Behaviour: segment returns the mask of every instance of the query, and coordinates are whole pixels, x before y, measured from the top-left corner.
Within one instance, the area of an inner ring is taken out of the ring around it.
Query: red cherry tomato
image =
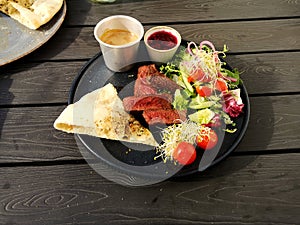
[[[200,69],[198,69],[191,74],[188,78],[188,81],[189,83],[197,81],[207,82],[211,81],[211,78],[207,76],[205,76],[205,74],[202,69],[198,68]]]
[[[227,91],[228,89],[227,84],[225,80],[221,78],[218,78],[215,83],[215,89],[219,90],[220,92]]]
[[[196,92],[202,97],[207,97],[211,96],[213,90],[209,87],[207,86],[198,86],[200,87],[196,87]]]
[[[196,142],[197,146],[205,150],[207,150],[211,149],[216,146],[216,145],[218,141],[218,137],[215,131],[212,129],[208,127],[206,127],[201,132],[196,138]]]
[[[194,146],[190,143],[186,142],[180,142],[175,149],[173,153],[173,158],[178,162],[183,165],[188,165],[194,162],[196,158],[196,150]]]

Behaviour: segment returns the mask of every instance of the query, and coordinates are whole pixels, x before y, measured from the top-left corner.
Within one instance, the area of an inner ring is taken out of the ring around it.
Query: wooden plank
[[[250,156],[231,157],[217,166],[200,174],[176,180],[171,180],[146,187],[126,187],[111,182],[101,177],[87,165],[73,165],[0,168],[0,182],[2,187],[0,195],[0,224],[28,224],[32,225],[39,224],[112,224],[116,225],[123,224],[207,224],[211,223],[222,224],[295,224],[299,223],[300,198],[299,179],[298,172],[300,168],[299,162],[300,154],[276,154],[274,155]],[[117,174],[111,174],[112,178]]]
[[[241,53],[271,51],[300,50],[300,42],[298,38],[300,34],[300,19],[285,19],[283,20],[258,21],[230,22],[223,23],[223,22],[214,23],[175,25],[172,26],[180,31],[182,35],[183,39],[195,41],[199,43],[203,40],[209,40],[213,42],[217,48],[222,50],[225,43],[229,48],[231,53]],[[287,47],[284,43],[289,43]]]
[[[298,133],[300,122],[300,95],[289,95],[291,96],[257,97],[250,99],[251,108],[250,120],[248,128],[246,132],[245,137],[236,151],[246,152],[249,151],[259,151],[263,149],[267,150],[296,149],[300,149],[300,133]]]
[[[230,53],[239,53],[273,51],[300,50],[300,42],[298,37],[300,36],[300,19],[290,19],[286,20],[256,21],[232,22],[227,22],[191,24],[171,25],[181,33],[183,39],[198,42],[202,40],[209,40],[213,42],[217,48],[222,50],[225,43],[230,49]],[[26,58],[32,60],[46,60],[53,59],[57,60],[84,59],[90,58],[99,52],[99,46],[93,35],[93,27],[76,27],[74,28],[63,28],[46,44],[41,48]],[[150,26],[145,26],[145,30],[149,30]]]
[[[29,55],[29,56],[25,58],[31,61],[38,60],[69,60],[88,59],[92,57],[100,51],[100,48],[98,43],[95,39],[93,35],[93,27],[77,27],[73,28],[63,27],[44,45],[36,51]]]
[[[180,0],[158,1],[138,1],[118,0],[113,4],[94,4],[89,1],[75,0],[67,0],[68,10],[68,15],[66,20],[67,24],[74,25],[94,25],[102,18],[112,15],[123,14],[132,16],[144,23],[153,23],[182,22],[208,21],[246,19],[277,18],[299,16],[299,3],[296,1],[289,1],[279,0],[267,1],[251,0],[246,2],[244,1],[233,0],[217,1],[188,1],[184,2]]]
[[[23,104],[56,103],[54,102],[67,102],[69,91],[75,77],[86,62],[56,62],[34,63],[17,63],[13,64],[8,67],[0,68],[0,97],[0,105]],[[249,94],[285,93],[292,92],[300,92],[299,84],[300,64],[297,62],[300,57],[300,52],[294,52],[290,53],[262,54],[231,55],[226,58],[228,63],[242,72],[241,76],[247,89]]]
[[[300,57],[300,52],[285,52],[283,53],[271,53],[261,54],[229,55],[225,59],[233,68],[237,68],[241,75],[240,75],[249,94],[275,94],[293,92],[300,92],[299,79],[300,70],[300,66],[298,62]]]
[[[1,91],[0,100],[0,105],[23,104],[50,103],[59,102],[67,102],[70,88],[74,79],[85,62],[62,62],[60,63],[47,62],[43,63],[16,63],[0,69],[0,93]]]
[[[4,109],[0,109],[0,134],[1,138],[0,143],[0,162],[23,162],[74,159],[82,159],[78,148],[72,134],[68,134],[55,130],[52,125],[54,121],[62,111],[65,106],[53,107],[28,107]],[[251,98],[251,115],[248,129],[243,140],[236,150],[238,152],[246,152],[266,150],[279,150],[300,149],[300,122],[299,107],[300,95],[292,95],[290,96],[259,97]]]
[[[81,155],[74,140],[73,135],[69,135],[61,132],[57,132],[53,127],[53,123],[62,110],[62,107],[39,107],[34,108],[21,108],[1,109],[0,118],[0,137],[1,135],[0,148],[2,153],[0,157],[0,162],[23,162],[32,161],[57,160],[82,159]]]

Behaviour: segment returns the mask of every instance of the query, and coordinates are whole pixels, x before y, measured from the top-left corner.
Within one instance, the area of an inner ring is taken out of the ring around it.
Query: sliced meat
[[[152,95],[148,96],[143,96],[139,97],[133,96],[125,97],[123,100],[123,105],[125,110],[128,111],[141,111],[145,110],[164,109],[171,109],[172,107],[170,99],[169,100],[170,96],[166,95]]]
[[[168,92],[174,93],[176,89],[180,89],[180,86],[175,82],[169,78],[165,76],[152,76],[148,78],[149,80],[148,82],[150,83],[152,87],[154,87],[157,91],[161,90],[166,91],[170,91]]]
[[[149,65],[145,65],[138,68],[138,72],[137,76],[138,80],[140,78],[145,78],[151,76],[165,76],[165,75],[159,72],[156,68],[155,64],[151,64]]]
[[[184,121],[186,118],[186,110],[182,110],[166,109],[159,109],[155,110],[145,110],[142,114],[145,120],[149,125],[158,124],[169,124],[180,123],[180,121]]]
[[[161,92],[165,92],[174,93],[176,89],[180,89],[181,88],[177,83],[165,76],[150,76],[148,77],[142,78],[138,78],[135,82],[134,91],[134,95],[137,96],[147,95],[154,94]]]
[[[149,125],[156,124],[167,124],[180,123],[180,121],[186,119],[186,111],[182,111],[174,110],[172,106],[173,99],[173,95],[176,89],[180,89],[180,86],[175,82],[164,75],[157,70],[155,64],[152,64],[139,67],[137,79],[135,83],[134,90],[134,96],[127,97],[123,99],[123,104],[126,111],[143,111],[142,114],[145,120]]]
[[[138,79],[135,81],[134,90],[134,95],[137,96],[152,95],[157,94],[157,92],[156,88],[152,87],[148,82],[147,80],[143,79]],[[146,83],[144,82],[147,81]]]

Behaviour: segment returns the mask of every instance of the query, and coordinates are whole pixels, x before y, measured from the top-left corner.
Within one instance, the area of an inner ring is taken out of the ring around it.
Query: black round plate
[[[237,130],[235,133],[226,133],[220,148],[213,161],[203,168],[199,168],[199,163],[202,156],[200,153],[195,163],[180,168],[172,163],[161,163],[161,160],[154,160],[156,153],[154,149],[142,144],[132,144],[134,149],[146,148],[142,151],[134,150],[129,151],[129,147],[118,141],[97,138],[92,136],[76,134],[80,142],[84,145],[87,150],[93,154],[96,158],[118,170],[126,173],[146,177],[166,176],[167,173],[177,176],[185,176],[207,168],[219,162],[229,155],[237,146],[243,138],[248,125],[250,114],[250,107],[248,95],[245,87],[242,83],[240,86],[241,92],[241,97],[245,106],[241,115],[234,119]],[[121,99],[128,95],[132,95],[133,91],[133,85],[137,74],[137,70],[139,66],[153,63],[148,58],[143,44],[141,42],[140,54],[138,58],[141,59],[133,65],[132,69],[126,72],[115,72],[111,71],[106,67],[101,53],[96,55],[84,66],[75,79],[71,88],[69,98],[69,104],[76,102],[84,95],[94,90],[102,87],[108,83],[112,83],[118,91]],[[182,47],[186,46],[187,42],[183,40]],[[125,92],[123,88],[126,86]]]

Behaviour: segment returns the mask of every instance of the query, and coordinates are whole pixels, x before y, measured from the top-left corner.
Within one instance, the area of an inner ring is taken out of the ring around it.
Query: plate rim
[[[28,55],[36,50],[42,46],[46,43],[55,35],[62,25],[65,19],[66,15],[67,7],[66,0],[63,0],[63,2],[62,6],[59,10],[54,16],[54,17],[60,13],[61,13],[61,15],[57,20],[55,26],[54,26],[50,28],[54,28],[53,30],[44,40],[28,50],[28,51],[16,55],[16,56],[2,62],[0,60],[0,66],[3,66],[9,64],[22,58]],[[14,19],[4,14],[8,19],[13,20],[15,20]],[[47,24],[47,23],[43,25],[41,26],[43,26]],[[51,20],[48,22],[49,23]]]

